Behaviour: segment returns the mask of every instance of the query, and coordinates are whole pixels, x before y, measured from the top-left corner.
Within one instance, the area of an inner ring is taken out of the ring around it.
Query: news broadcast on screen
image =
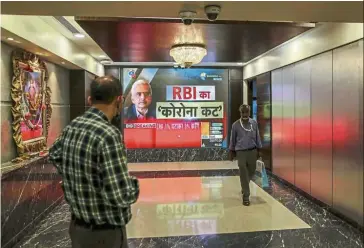
[[[220,69],[190,69],[186,70],[170,68],[123,68],[123,84],[125,100],[124,107],[124,140],[127,148],[215,148],[219,147],[226,148],[227,140],[226,120],[227,114],[228,86],[228,74],[226,70]]]

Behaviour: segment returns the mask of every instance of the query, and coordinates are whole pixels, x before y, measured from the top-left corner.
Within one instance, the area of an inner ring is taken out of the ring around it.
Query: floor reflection
[[[270,177],[272,188],[268,194],[252,183],[251,207],[242,207],[239,189],[239,178],[235,176],[195,177],[178,177],[168,178],[164,173],[162,178],[155,178],[141,179],[141,196],[138,203],[133,206],[133,220],[128,226],[129,248],[202,248],[223,248],[227,247],[236,248],[298,247],[337,248],[347,247],[363,248],[363,235],[357,230],[310,201]],[[19,244],[16,248],[51,248],[55,247],[70,248],[71,246],[68,234],[68,229],[70,216],[68,204],[64,203],[56,209]],[[218,175],[225,175],[224,170]]]
[[[239,179],[236,175],[231,177],[178,178],[141,179],[140,183],[141,187],[141,193],[140,200],[132,208],[134,218],[128,226],[128,238],[158,237],[163,237],[229,233],[308,228],[307,224],[278,202],[255,184],[251,183],[252,192],[251,203],[251,207],[244,207],[241,202],[239,186]]]

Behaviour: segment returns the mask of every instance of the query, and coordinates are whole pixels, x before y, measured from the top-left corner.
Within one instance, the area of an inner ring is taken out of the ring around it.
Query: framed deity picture
[[[28,52],[20,50],[14,51],[12,60],[13,64],[13,77],[11,94],[13,102],[12,112],[13,116],[13,136],[20,156],[29,153],[34,153],[42,151],[46,148],[50,119],[52,111],[50,103],[50,99],[51,93],[47,83],[48,77],[48,72],[45,63],[37,56]]]

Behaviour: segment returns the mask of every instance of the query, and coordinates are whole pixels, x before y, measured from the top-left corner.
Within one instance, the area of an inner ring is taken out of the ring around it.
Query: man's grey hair
[[[240,104],[239,110],[240,112],[244,109],[246,108],[250,110],[250,105],[246,104],[242,104],[241,106]]]
[[[134,94],[137,86],[140,85],[148,85],[149,89],[150,95],[152,95],[152,90],[151,86],[147,80],[143,79],[140,79],[133,83],[131,90],[131,93]]]

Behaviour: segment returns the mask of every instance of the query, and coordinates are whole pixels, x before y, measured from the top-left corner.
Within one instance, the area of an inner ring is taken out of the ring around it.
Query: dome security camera
[[[183,24],[187,25],[191,25],[193,23],[194,19],[197,14],[196,12],[192,11],[181,11],[179,14],[181,19],[182,19]]]
[[[205,7],[205,13],[209,21],[216,21],[221,11],[221,7],[217,5],[209,5]]]

